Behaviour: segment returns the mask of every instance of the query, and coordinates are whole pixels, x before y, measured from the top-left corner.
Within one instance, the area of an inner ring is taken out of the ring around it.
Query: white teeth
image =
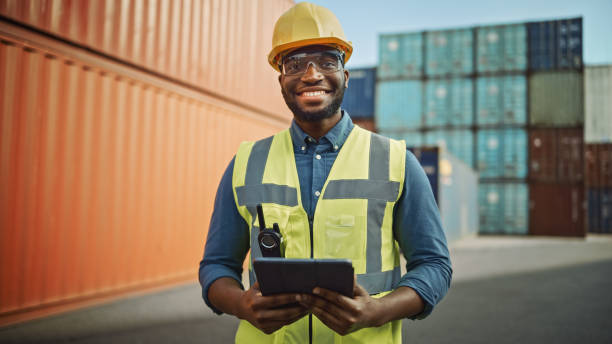
[[[324,95],[325,93],[325,91],[314,91],[312,92],[304,92],[303,95],[311,97],[311,96],[315,96]]]

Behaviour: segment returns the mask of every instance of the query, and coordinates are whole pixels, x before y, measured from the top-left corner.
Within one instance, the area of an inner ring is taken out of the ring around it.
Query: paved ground
[[[451,246],[454,274],[453,287],[431,316],[422,321],[404,321],[404,342],[416,343],[612,343],[612,236],[590,236],[586,240],[507,237],[483,237],[466,239]],[[0,343],[231,343],[238,322],[231,317],[214,315],[201,303],[199,286],[192,284],[152,294],[132,298],[0,329]]]

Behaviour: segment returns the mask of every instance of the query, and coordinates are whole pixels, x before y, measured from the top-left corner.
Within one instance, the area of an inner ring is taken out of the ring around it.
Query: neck
[[[341,120],[342,116],[341,110],[339,108],[336,113],[330,117],[323,119],[319,121],[303,121],[294,116],[294,119],[296,123],[305,133],[314,138],[318,141],[322,137],[326,134]]]

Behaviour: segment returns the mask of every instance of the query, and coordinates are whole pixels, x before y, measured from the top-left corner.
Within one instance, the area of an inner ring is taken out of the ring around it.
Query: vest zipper
[[[314,221],[313,217],[309,216],[308,217],[309,224],[310,244],[310,256],[312,259],[314,255],[313,246],[313,221]],[[312,335],[312,326],[313,328],[312,314],[309,314],[309,344],[313,344]]]

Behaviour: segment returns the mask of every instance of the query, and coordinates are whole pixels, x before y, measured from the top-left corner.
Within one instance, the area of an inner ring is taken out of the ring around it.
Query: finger
[[[331,290],[319,287],[317,287],[313,289],[313,294],[325,299],[329,302],[335,303],[339,303],[339,297],[343,295],[333,291],[331,291]]]
[[[262,322],[275,321],[287,321],[288,319],[292,319],[301,314],[305,312],[304,308],[300,306],[295,306],[293,307],[284,308],[278,309],[274,309],[262,310],[257,312],[257,317],[258,321]]]
[[[331,329],[336,332],[340,334],[346,334],[347,330],[350,325],[344,320],[334,316],[322,309],[317,306],[312,307],[312,313],[322,322]]]
[[[347,297],[341,294],[324,288],[317,287],[313,289],[313,294],[321,297],[337,306],[338,308],[350,310],[351,311],[355,309],[356,303],[354,299]]]
[[[279,294],[277,295],[263,296],[254,301],[254,306],[259,309],[266,309],[278,307],[290,304],[297,303],[298,299],[297,294]]]
[[[358,284],[356,280],[355,280],[354,284],[354,288],[353,290],[354,294],[353,296],[354,298],[358,296],[369,296],[369,293],[362,286]]]
[[[310,310],[308,309],[303,309],[303,311],[291,318],[287,319],[286,325],[288,325],[302,318],[308,314]]]
[[[261,324],[258,326],[257,327],[261,329],[264,333],[269,334],[270,334],[276,331],[286,325],[282,322],[268,322],[270,323]]]
[[[262,319],[260,316],[257,320],[257,327],[266,333],[271,333],[277,330],[282,327],[290,324],[302,318],[307,314],[308,314],[309,310],[302,308],[302,311],[297,314],[293,316],[288,317],[281,320],[276,320]]]
[[[337,318],[341,318],[345,319],[350,318],[351,314],[337,304],[329,301],[327,299],[323,298],[313,295],[311,295],[309,300],[310,308],[316,307],[328,313]]]

